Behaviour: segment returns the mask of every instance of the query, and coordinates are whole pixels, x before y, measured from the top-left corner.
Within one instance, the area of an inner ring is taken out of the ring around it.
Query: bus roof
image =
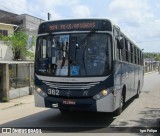
[[[133,45],[138,48],[138,49],[142,51],[143,50],[139,48],[134,40],[130,40],[132,39],[127,35],[125,33],[124,34],[122,30],[121,33],[125,38],[126,39]]]

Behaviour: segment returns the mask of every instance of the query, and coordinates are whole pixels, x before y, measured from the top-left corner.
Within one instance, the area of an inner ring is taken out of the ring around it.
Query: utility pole
[[[51,18],[51,15],[48,11],[48,20],[52,19]]]

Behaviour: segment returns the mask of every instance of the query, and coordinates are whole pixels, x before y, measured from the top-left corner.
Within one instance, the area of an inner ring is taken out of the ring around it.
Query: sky
[[[18,14],[27,14],[46,20],[48,11],[51,15],[51,20],[67,19],[84,18],[108,18],[112,20],[115,24],[119,26],[124,33],[128,36],[142,49],[144,49],[144,52],[160,52],[160,0],[0,0],[0,9],[4,10]]]

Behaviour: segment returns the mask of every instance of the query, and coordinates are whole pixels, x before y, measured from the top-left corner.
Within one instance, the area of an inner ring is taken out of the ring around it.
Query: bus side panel
[[[136,89],[135,84],[135,72],[136,74],[135,69],[135,65],[131,64],[130,65],[130,92],[131,90],[130,98],[132,98],[135,94],[135,87]]]
[[[128,64],[129,63],[126,63],[122,62],[122,78],[123,76],[122,80],[123,78],[122,83],[122,90],[125,85],[126,88],[125,92],[126,90],[125,95],[125,101],[126,101],[130,98],[131,92],[131,85],[130,81],[131,83],[130,78],[131,74],[130,76],[130,70],[129,72],[130,68]]]
[[[115,65],[115,71],[116,69],[115,75],[115,87],[118,83],[119,85],[120,86],[115,88],[120,91],[116,91],[118,92],[117,95],[116,105],[120,106],[119,105],[120,97],[121,97],[121,93],[123,89],[123,87],[126,87],[125,97],[125,101],[129,100],[130,99],[133,92],[132,92],[134,85],[134,67],[127,63],[123,62],[119,62],[117,61]],[[120,73],[119,76],[121,78],[117,78],[117,74],[116,73]],[[119,70],[116,68],[120,67],[120,69]],[[121,80],[118,82],[116,81]]]
[[[113,69],[114,74],[113,72],[114,78],[114,94],[116,94],[115,98],[115,102],[114,107],[116,110],[119,106],[119,102],[120,100],[121,88],[120,90],[121,86],[121,62],[115,60],[113,64],[114,66],[114,71]]]
[[[128,68],[128,64],[120,61],[115,61],[114,64],[114,82],[115,90],[114,90],[116,95],[115,98],[114,102],[115,101],[114,109],[117,109],[119,107],[120,101],[121,96],[124,85],[126,88],[125,101],[129,99],[130,97],[131,92],[130,90],[130,86],[131,82],[130,84],[128,69],[130,68]]]
[[[138,83],[140,79],[139,76],[139,70],[140,70],[139,66],[135,66],[135,91],[134,95],[138,94],[137,93]]]
[[[135,73],[136,71],[135,76],[135,91],[134,95],[136,95],[137,94],[138,84],[140,81],[140,91],[142,89],[144,80],[144,76],[143,67],[141,66],[136,66],[136,68]]]

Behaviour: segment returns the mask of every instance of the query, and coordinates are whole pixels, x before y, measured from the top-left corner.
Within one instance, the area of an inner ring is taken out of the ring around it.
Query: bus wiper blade
[[[74,64],[76,62],[77,52],[77,48],[78,50],[81,46],[82,45],[85,43],[89,36],[90,38],[91,34],[95,33],[95,30],[93,30],[89,32],[82,40],[83,41],[80,41],[79,45],[77,42],[77,37],[71,37],[70,53],[71,57],[72,55],[71,59]]]
[[[91,30],[93,31],[90,31],[80,43],[81,44],[77,45],[79,47],[85,43],[85,42],[88,38],[89,37],[94,33],[97,31],[95,30]]]

